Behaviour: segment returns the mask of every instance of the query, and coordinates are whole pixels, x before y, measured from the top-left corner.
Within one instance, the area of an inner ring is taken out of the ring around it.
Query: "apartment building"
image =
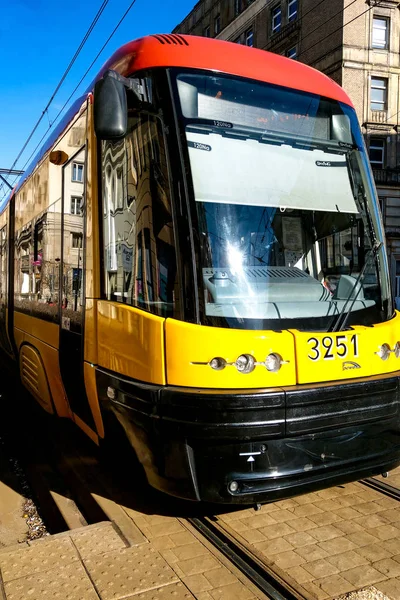
[[[400,1],[393,0],[200,0],[182,22],[175,28],[174,32],[218,38],[274,52],[305,63],[324,72],[346,90],[353,101],[364,135],[370,158],[385,225],[394,293],[400,306],[400,46]]]

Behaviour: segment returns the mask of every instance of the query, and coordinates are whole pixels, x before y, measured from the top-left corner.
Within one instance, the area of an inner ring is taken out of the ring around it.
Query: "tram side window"
[[[59,318],[60,272],[61,240],[61,200],[58,200],[45,211],[35,219],[33,231],[32,281],[32,314],[43,319],[58,322]]]
[[[30,300],[32,276],[32,263],[31,259],[32,249],[32,224],[28,223],[16,233],[15,244],[15,269],[14,298],[15,308],[22,312],[31,313],[31,308]]]
[[[161,121],[153,116],[143,113],[130,117],[127,137],[121,142],[103,142],[102,149],[103,196],[103,226],[105,281],[105,294],[108,299],[139,307],[161,316],[171,316],[176,310],[175,293],[177,272],[168,170],[165,144]]]
[[[3,316],[7,302],[7,274],[8,270],[7,263],[7,226],[4,226],[0,231],[0,270],[1,268],[0,277],[0,318],[6,319],[4,314]]]

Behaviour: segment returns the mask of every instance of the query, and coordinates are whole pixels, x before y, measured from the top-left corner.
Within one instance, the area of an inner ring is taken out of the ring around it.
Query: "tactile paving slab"
[[[79,556],[69,537],[54,538],[36,541],[26,549],[26,547],[7,554],[0,554],[0,566],[2,577],[4,582],[30,575],[47,571],[56,567],[61,570],[73,562],[79,561]]]
[[[98,600],[98,597],[82,564],[80,562],[67,565],[61,569],[58,567],[45,572],[21,578],[5,583],[6,600]]]
[[[122,538],[114,528],[112,523],[104,523],[96,527],[92,526],[75,533],[71,530],[70,535],[80,555],[84,559],[96,555],[121,549],[126,548],[127,545]]]
[[[102,600],[115,600],[128,597],[132,595],[158,588],[173,583],[178,583],[179,579],[158,552],[150,547],[140,546],[117,551],[85,559],[84,563],[97,590]]]

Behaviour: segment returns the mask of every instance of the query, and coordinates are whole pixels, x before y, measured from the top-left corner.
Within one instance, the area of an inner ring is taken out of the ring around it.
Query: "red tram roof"
[[[279,55],[234,43],[204,37],[175,34],[162,34],[145,37],[128,43],[117,50],[104,66],[99,74],[100,77],[106,69],[114,69],[126,76],[139,70],[154,67],[180,67],[212,70],[262,81],[324,96],[353,106],[351,100],[341,87],[324,74],[306,65]]]
[[[13,191],[4,202],[0,203],[0,214],[13,194],[19,189],[45,154],[49,150],[77,113],[83,101],[93,90],[95,81],[99,80],[107,69],[113,69],[126,76],[143,69],[158,67],[178,67],[210,70],[257,80],[327,97],[353,106],[351,101],[343,89],[326,75],[306,65],[279,55],[233,43],[204,37],[175,34],[155,34],[130,42],[118,49],[104,65],[83,96],[76,100],[61,121],[46,140]]]

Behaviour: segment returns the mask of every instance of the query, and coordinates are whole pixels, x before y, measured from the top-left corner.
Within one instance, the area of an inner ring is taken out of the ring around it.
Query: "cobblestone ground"
[[[352,591],[372,586],[393,600],[400,600],[400,503],[358,483],[353,483],[262,506],[258,513],[246,510],[219,515],[220,523],[240,536],[243,543],[252,548],[271,568],[303,589],[306,597],[321,600],[337,597]],[[397,480],[400,487],[400,468],[387,481],[393,486]]]

